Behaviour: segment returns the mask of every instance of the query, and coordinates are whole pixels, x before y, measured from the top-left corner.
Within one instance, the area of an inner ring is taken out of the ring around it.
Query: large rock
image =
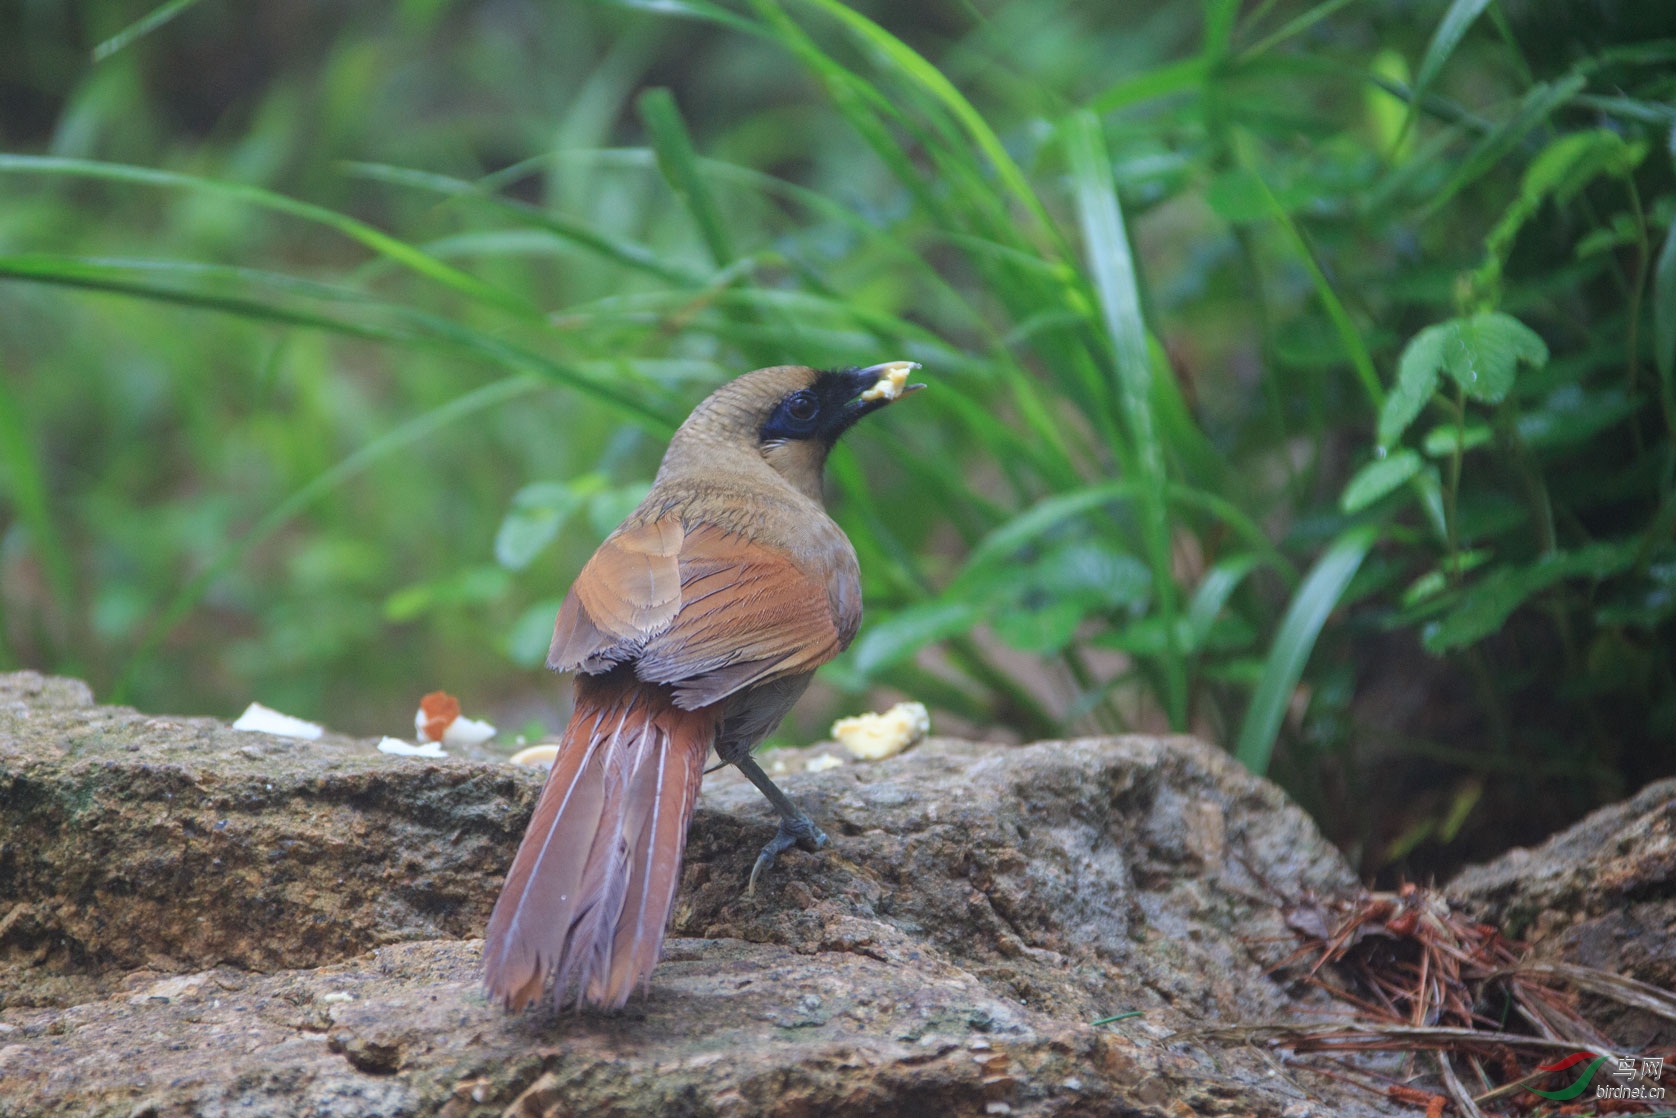
[[[1602,808],[1534,849],[1516,848],[1487,864],[1463,870],[1448,886],[1448,894],[1474,915],[1530,942],[1536,961],[1580,965],[1631,977],[1664,990],[1676,990],[1676,778],[1652,783],[1628,800]],[[1583,1005],[1588,1015],[1634,1050],[1653,1051],[1676,1047],[1676,1023],[1600,999],[1587,999]]]
[[[1179,1028],[1319,1015],[1326,1007],[1265,973],[1287,946],[1278,895],[1338,891],[1354,884],[1342,859],[1278,790],[1191,738],[1119,737],[1009,747],[937,740],[889,761],[783,779],[834,840],[823,854],[786,854],[749,899],[741,886],[774,821],[757,792],[727,772],[711,776],[698,806],[671,938],[648,991],[620,1014],[506,1016],[477,987],[481,931],[540,781],[497,761],[396,759],[340,737],[307,743],[236,732],[211,719],[160,719],[95,704],[82,684],[25,673],[0,678],[0,1115],[370,1115],[773,1114],[1361,1115],[1392,1110],[1327,1078],[1292,1072],[1255,1049],[1206,1049],[1167,1040]],[[1093,1020],[1134,1010],[1141,1015],[1095,1027]]]

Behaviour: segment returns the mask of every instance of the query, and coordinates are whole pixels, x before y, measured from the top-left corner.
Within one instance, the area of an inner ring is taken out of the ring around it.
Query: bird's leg
[[[794,845],[806,851],[816,852],[827,844],[828,838],[801,809],[777,787],[748,752],[732,761],[771,803],[782,818],[776,834],[763,848],[750,873],[745,896],[752,896],[758,875],[772,865],[778,855]]]

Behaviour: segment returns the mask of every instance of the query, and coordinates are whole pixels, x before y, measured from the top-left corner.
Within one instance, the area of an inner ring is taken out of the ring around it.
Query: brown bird
[[[749,885],[786,848],[819,850],[827,837],[771,780],[750,755],[804,692],[815,669],[848,646],[860,625],[861,601],[857,559],[848,538],[824,510],[821,478],[828,453],[841,434],[862,417],[921,385],[906,385],[910,362],[834,371],[780,365],[742,375],[705,399],[673,436],[649,495],[598,548],[561,603],[547,665],[557,671],[576,670],[574,714],[489,922],[485,945],[485,984],[490,995],[515,1010],[534,1002],[552,977],[554,1002],[620,1007],[657,964],[707,753],[736,766],[772,803],[782,822],[752,868]]]

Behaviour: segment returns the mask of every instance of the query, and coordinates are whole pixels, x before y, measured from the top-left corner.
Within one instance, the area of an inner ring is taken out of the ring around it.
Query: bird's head
[[[841,435],[860,419],[924,385],[906,383],[909,372],[920,367],[913,362],[897,361],[861,368],[818,370],[803,366],[776,366],[749,372],[720,387],[698,406],[679,431],[672,446],[701,443],[757,454],[797,489],[818,501],[826,456]]]

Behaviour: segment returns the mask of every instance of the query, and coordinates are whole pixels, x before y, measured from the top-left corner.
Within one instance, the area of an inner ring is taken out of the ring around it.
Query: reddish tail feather
[[[485,946],[485,984],[490,994],[514,1011],[534,1002],[554,975],[553,1001],[562,1006],[574,989],[574,1001],[620,1008],[657,962],[677,884],[686,835],[708,752],[717,732],[716,708],[686,711],[676,706],[669,687],[639,681],[627,667],[602,675],[576,677],[576,708],[488,925]]]

